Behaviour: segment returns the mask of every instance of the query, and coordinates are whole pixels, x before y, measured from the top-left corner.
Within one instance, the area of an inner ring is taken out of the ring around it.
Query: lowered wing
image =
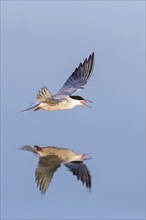
[[[73,173],[73,176],[74,174],[77,178],[79,180],[84,184],[85,184],[87,188],[91,189],[91,175],[88,169],[84,163],[79,161],[74,162],[67,163],[63,164]]]
[[[40,157],[39,161],[38,166],[36,169],[35,175],[35,179],[37,183],[37,188],[38,186],[40,190],[43,195],[46,191],[56,170],[61,166],[61,162],[62,162],[57,156],[53,155],[50,155],[45,157]]]
[[[42,90],[39,90],[36,96],[37,101],[42,102],[47,102],[45,103],[49,102],[50,104],[54,104],[58,103],[53,97],[51,93],[46,86],[44,86],[40,89]]]

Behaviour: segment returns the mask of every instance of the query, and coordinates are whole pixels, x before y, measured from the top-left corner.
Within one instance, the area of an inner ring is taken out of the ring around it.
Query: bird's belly
[[[41,103],[39,107],[40,107],[45,110],[51,111],[60,110],[64,110],[71,109],[75,106],[70,105],[66,105],[66,103],[60,102],[59,103],[52,105],[54,104],[45,103]]]

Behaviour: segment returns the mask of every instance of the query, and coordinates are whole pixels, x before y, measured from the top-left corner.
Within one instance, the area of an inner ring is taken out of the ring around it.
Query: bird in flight
[[[33,152],[34,153],[40,156],[39,159],[38,165],[35,172],[35,179],[38,187],[42,194],[44,194],[49,186],[50,183],[53,176],[57,169],[58,168],[63,164],[77,177],[77,180],[80,180],[90,191],[91,187],[91,175],[88,169],[84,163],[82,162],[91,158],[86,158],[86,154],[78,154],[73,151],[69,149],[63,148],[54,147],[50,146],[46,147],[41,147],[36,145],[32,147],[28,145],[23,145],[20,149]]]
[[[50,111],[59,110],[64,110],[71,109],[79,105],[83,105],[89,107],[91,107],[86,103],[88,102],[92,102],[92,101],[84,99],[82,96],[72,95],[79,90],[84,88],[90,77],[92,72],[94,60],[94,53],[92,53],[87,60],[87,57],[82,64],[81,62],[80,65],[75,70],[69,78],[67,79],[62,88],[53,95],[51,93],[46,86],[42,87],[40,91],[39,89],[37,96],[36,94],[36,102],[32,104],[29,108],[26,109],[21,111],[22,112],[27,111],[33,109],[36,111],[42,109]]]

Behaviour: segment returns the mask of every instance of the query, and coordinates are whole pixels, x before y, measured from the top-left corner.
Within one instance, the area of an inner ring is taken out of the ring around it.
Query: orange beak
[[[91,108],[91,106],[87,105],[86,102],[94,103],[92,101],[88,100],[84,100],[80,102],[82,103],[82,104],[87,107]]]
[[[82,154],[83,160],[87,160],[92,159],[92,157],[86,158],[85,156],[89,155],[87,154]]]

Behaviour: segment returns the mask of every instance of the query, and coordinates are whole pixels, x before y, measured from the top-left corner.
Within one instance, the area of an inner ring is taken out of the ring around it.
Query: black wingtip
[[[85,185],[88,190],[91,191],[92,183],[92,177],[90,172],[86,165],[81,161],[72,161],[74,162],[66,163],[65,166],[67,166],[69,170],[74,174],[72,175],[75,175],[78,181],[81,181],[83,185]]]
[[[90,77],[93,69],[94,63],[94,56],[95,56],[94,52],[92,52],[89,57],[87,61],[89,65],[89,73],[87,79],[89,80]]]
[[[95,60],[94,59],[95,53],[93,52],[92,52],[89,57],[89,59]]]

